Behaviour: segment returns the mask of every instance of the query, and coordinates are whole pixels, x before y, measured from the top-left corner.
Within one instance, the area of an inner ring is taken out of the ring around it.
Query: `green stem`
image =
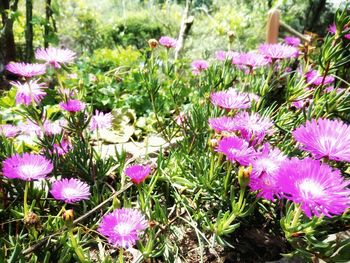
[[[242,203],[244,198],[245,190],[246,188],[244,187],[240,189],[240,193],[238,203],[238,211],[241,211],[242,209]]]
[[[229,183],[230,175],[232,168],[232,163],[230,162],[227,163],[227,168],[226,175],[224,181],[224,194],[228,193],[227,192],[228,185]]]
[[[85,259],[84,255],[83,254],[82,248],[79,246],[77,241],[73,233],[72,229],[71,228],[68,232],[70,240],[75,252],[78,257],[80,262],[88,262]]]
[[[210,168],[209,175],[209,182],[210,184],[213,178],[214,171],[215,161],[215,156],[213,153],[211,156]]]
[[[120,248],[119,251],[119,260],[118,258],[119,263],[123,263],[124,262],[123,259],[123,248]]]
[[[296,227],[298,223],[300,215],[301,215],[302,210],[300,205],[295,205],[294,215],[291,225],[291,227]]]
[[[24,199],[24,219],[27,215],[28,213],[28,206],[27,204],[28,194],[30,182],[28,181],[26,181],[25,184]]]
[[[268,87],[270,79],[271,79],[273,71],[274,63],[272,63],[270,67],[270,69],[264,85],[261,92],[261,96],[264,96]]]

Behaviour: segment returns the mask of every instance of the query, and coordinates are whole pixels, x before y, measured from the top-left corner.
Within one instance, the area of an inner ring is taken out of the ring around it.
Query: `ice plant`
[[[216,151],[224,154],[227,158],[229,160],[232,162],[237,162],[241,164],[242,165],[249,165],[256,154],[255,150],[251,147],[249,145],[246,141],[237,137],[227,137],[220,140],[216,149]]]
[[[53,47],[49,47],[45,49],[41,48],[35,51],[35,57],[36,59],[45,61],[56,68],[61,68],[61,65],[64,64],[73,62],[76,56],[76,53],[68,49],[62,49]]]
[[[63,139],[60,143],[55,143],[53,146],[53,153],[58,154],[56,155],[61,156],[69,152],[70,149],[72,149],[72,144],[67,139]]]
[[[240,131],[242,137],[249,142],[253,143],[253,144],[261,142],[267,134],[271,134],[272,132],[273,122],[267,117],[261,116],[257,113],[253,113],[249,114],[249,113],[244,111],[239,113],[235,116],[234,121],[236,124],[236,130]]]
[[[298,47],[301,43],[301,42],[300,38],[291,36],[286,36],[284,39],[285,44],[295,47]]]
[[[2,135],[8,138],[11,138],[16,136],[20,132],[18,128],[15,126],[8,124],[2,124],[4,125],[0,125],[0,135]]]
[[[17,88],[17,91],[15,99],[16,99],[16,104],[23,104],[27,106],[34,102],[38,103],[42,100],[45,95],[46,97],[46,92],[42,90],[46,88],[47,87],[43,85],[45,84],[39,83],[35,80],[30,80],[30,81],[23,83],[22,83],[18,81],[14,82],[10,82],[13,86]]]
[[[331,24],[328,28],[328,32],[330,32],[332,34],[336,34],[337,29],[335,23]],[[350,39],[350,34],[346,34],[345,33],[344,38],[349,39]],[[345,27],[344,30],[348,29],[348,27]]]
[[[159,44],[169,49],[171,48],[175,48],[177,45],[177,40],[173,38],[166,36],[162,36],[159,40]]]
[[[230,89],[226,91],[213,92],[210,96],[211,100],[211,101],[214,105],[228,110],[237,109],[241,109],[250,108],[251,106],[251,101],[248,94],[240,92],[234,89]]]
[[[34,76],[45,74],[46,70],[46,66],[44,64],[40,64],[34,63],[35,64],[20,62],[10,62],[10,63],[6,65],[6,70],[16,75],[27,78],[30,78]]]
[[[227,52],[222,50],[218,51],[216,51],[215,54],[215,58],[220,61],[230,60],[234,59],[232,58],[238,56],[239,53],[238,52],[228,51]]]
[[[134,165],[125,169],[124,173],[131,179],[133,183],[138,184],[139,184],[145,180],[149,175],[151,172],[151,167],[148,165]]]
[[[334,77],[329,75],[324,76],[317,71],[315,70],[309,70],[305,75],[307,83],[309,84],[318,86],[323,84],[324,85],[330,84],[334,82]]]
[[[55,199],[58,200],[64,201],[66,203],[70,203],[70,204],[81,201],[82,200],[88,200],[91,194],[90,193],[90,189],[89,185],[77,179],[73,178],[69,179],[62,179],[54,182],[52,185],[50,192]]]
[[[104,216],[103,217],[99,226],[98,232],[107,237],[109,243],[115,246],[123,248],[128,248],[133,246],[139,238],[139,235],[143,233],[146,228],[148,227],[148,223],[144,215],[136,209],[128,208],[122,208],[114,211]]]
[[[73,99],[69,99],[68,101],[64,102],[60,102],[59,104],[60,108],[69,112],[78,112],[84,109],[85,107],[85,103],[84,103],[79,100]]]
[[[253,69],[267,65],[270,61],[270,60],[266,58],[262,55],[256,52],[249,52],[247,53],[241,53],[233,57],[232,62],[232,64],[234,64],[238,66],[246,66],[250,68],[251,69]]]
[[[108,113],[104,114],[103,112],[99,112],[97,109],[95,112],[95,115],[92,116],[90,124],[90,130],[92,131],[105,129],[109,129],[112,127],[112,123],[113,117],[111,113]]]
[[[261,153],[255,157],[252,161],[252,173],[250,179],[249,185],[252,191],[259,191],[258,194],[259,198],[261,196],[266,199],[270,200],[274,200],[274,195],[278,195],[278,190],[276,187],[276,179],[277,173],[284,160],[286,160],[286,158],[281,152],[278,148],[270,149],[270,145],[265,144]]]
[[[261,44],[259,47],[259,52],[266,57],[271,59],[274,60],[281,59],[285,59],[294,57],[298,55],[298,49],[292,46],[276,43],[278,44]]]
[[[297,141],[303,145],[303,149],[313,154],[317,158],[327,158],[331,160],[341,161],[345,161],[350,162],[350,126],[338,120],[320,119],[317,120],[313,119],[311,121],[307,121],[305,125],[298,128],[293,132],[293,135],[296,141]]]
[[[350,207],[350,190],[348,187],[350,184],[350,180],[344,180],[339,170],[335,170],[326,164],[323,164],[316,160],[308,158],[302,160],[295,158],[291,158],[293,159],[283,162],[276,178],[276,184],[284,197],[299,205],[309,219],[313,215],[319,216],[324,215],[330,217],[341,214],[348,208]]]
[[[5,160],[3,163],[3,167],[2,172],[4,176],[10,179],[19,179],[23,180],[28,181],[36,180],[44,178],[50,173],[51,173],[53,169],[53,165],[51,161],[40,155],[27,153],[22,154],[24,155],[17,154],[13,155]]]
[[[215,131],[219,133],[222,132],[232,132],[236,130],[236,123],[234,118],[233,117],[221,116],[223,117],[213,118],[209,118],[208,122],[210,127],[211,128],[215,130]]]
[[[209,63],[205,60],[194,60],[191,64],[192,69],[192,73],[195,75],[197,75],[201,73],[201,72],[205,70],[209,67]]]

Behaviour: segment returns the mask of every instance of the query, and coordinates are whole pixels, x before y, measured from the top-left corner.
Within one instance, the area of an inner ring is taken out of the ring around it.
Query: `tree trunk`
[[[25,39],[26,46],[25,48],[26,52],[25,53],[25,58],[27,62],[30,62],[32,59],[34,54],[33,49],[33,26],[32,22],[33,10],[33,1],[31,0],[26,0],[26,20]]]
[[[11,16],[10,12],[14,12],[17,10],[18,4],[18,0],[13,1],[12,6],[10,0],[1,0],[0,2],[0,6],[1,16],[3,28],[3,35],[1,35],[0,40],[0,46],[3,48],[0,50],[1,54],[0,59],[0,64],[4,65],[11,61],[14,61],[16,58],[16,49],[13,31],[13,27],[14,21],[12,17]]]

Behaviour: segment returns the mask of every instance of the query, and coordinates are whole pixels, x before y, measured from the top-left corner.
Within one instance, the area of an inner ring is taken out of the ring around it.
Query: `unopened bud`
[[[26,227],[30,227],[32,226],[36,227],[40,226],[40,219],[38,215],[33,212],[28,212],[24,219],[24,225],[25,223]]]
[[[245,188],[249,183],[251,174],[252,172],[252,165],[251,165],[248,167],[241,166],[239,169],[238,174],[238,180],[241,187],[241,188]]]
[[[149,40],[148,41],[149,46],[152,50],[153,49],[157,48],[158,44],[158,41],[155,39],[151,39]]]
[[[72,209],[68,209],[70,210],[66,210],[64,211],[62,216],[63,220],[68,222],[73,221],[74,217],[74,210]]]
[[[234,40],[236,36],[235,32],[230,30],[230,31],[227,32],[227,35],[229,39],[229,41],[231,44]]]

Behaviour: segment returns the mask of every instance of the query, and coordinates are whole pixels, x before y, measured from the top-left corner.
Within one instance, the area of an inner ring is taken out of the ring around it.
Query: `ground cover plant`
[[[337,11],[322,37],[312,34],[303,37],[287,36],[276,43],[258,43],[252,48],[232,48],[235,36],[230,33],[227,40],[229,49],[219,49],[195,58],[185,55],[175,58],[180,39],[172,35],[162,35],[139,42],[137,47],[126,45],[114,49],[97,47],[90,56],[55,45],[36,49],[32,62],[10,61],[5,68],[9,89],[2,92],[0,100],[0,262],[263,262],[284,259],[299,262],[350,262],[350,147],[350,79],[349,75],[350,17],[346,7]],[[139,146],[138,150],[131,150],[131,145]]]

